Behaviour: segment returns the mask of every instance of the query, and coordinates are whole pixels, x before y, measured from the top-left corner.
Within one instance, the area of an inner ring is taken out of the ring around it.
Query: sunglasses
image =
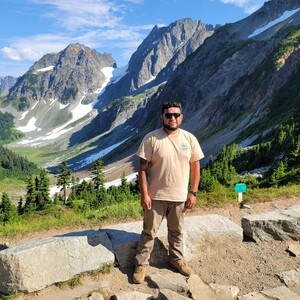
[[[173,116],[176,120],[179,116],[180,118],[181,113],[165,113],[164,116],[166,119],[171,119]]]

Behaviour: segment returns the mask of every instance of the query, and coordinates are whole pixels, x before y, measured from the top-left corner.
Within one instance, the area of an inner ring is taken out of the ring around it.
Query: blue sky
[[[119,67],[126,65],[131,55],[155,25],[164,26],[168,25],[174,21],[183,18],[190,18],[194,20],[200,20],[207,24],[222,24],[235,22],[244,18],[262,6],[264,2],[263,0],[1,0],[0,7],[0,76],[12,75],[16,77],[22,75],[39,59],[45,54],[62,51],[69,43],[81,43],[94,49],[101,53],[108,52],[112,54]]]

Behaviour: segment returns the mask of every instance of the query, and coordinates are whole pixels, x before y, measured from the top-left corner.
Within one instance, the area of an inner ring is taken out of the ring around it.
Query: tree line
[[[300,180],[300,126],[298,122],[282,125],[273,129],[263,136],[261,134],[253,143],[254,145],[246,148],[242,148],[236,144],[229,145],[222,148],[215,158],[211,158],[208,164],[202,169],[201,178],[200,189],[208,192],[215,191],[223,187],[233,186],[237,182],[245,182],[251,188],[276,187],[291,184],[299,184]],[[260,176],[251,176],[250,171],[263,167],[267,170]]]
[[[91,179],[89,182],[84,179],[81,183],[79,179],[74,177],[71,170],[67,165],[66,161],[61,163],[58,170],[57,181],[57,185],[60,189],[61,193],[55,195],[53,200],[50,196],[50,181],[47,170],[42,169],[38,176],[31,175],[26,178],[26,194],[24,198],[21,195],[17,207],[13,204],[7,193],[3,192],[0,205],[0,222],[5,223],[16,220],[24,215],[28,215],[51,208],[52,206],[63,205],[71,208],[78,212],[84,212],[97,209],[115,203],[136,199],[139,194],[139,190],[137,181],[130,183],[127,182],[125,175],[121,178],[121,186],[112,186],[106,189],[105,186],[105,177],[103,171],[103,163],[100,158],[93,163],[91,173]]]
[[[274,128],[263,136],[258,136],[253,146],[243,148],[235,144],[223,147],[216,157],[212,157],[205,167],[201,168],[201,179],[199,189],[205,192],[212,192],[227,188],[232,189],[236,182],[245,182],[251,188],[276,187],[291,184],[299,184],[300,180],[300,128],[299,123],[291,123]],[[26,182],[27,191],[24,200],[21,196],[17,208],[13,205],[7,193],[3,192],[0,207],[0,220],[4,223],[22,216],[44,210],[54,205],[63,205],[71,208],[75,211],[84,213],[117,203],[139,199],[139,193],[138,180],[128,183],[124,174],[121,180],[121,185],[105,188],[105,178],[103,170],[103,161],[99,159],[92,164],[90,181],[85,180],[81,181],[73,176],[71,169],[69,169],[66,161],[62,162],[58,168],[57,181],[57,186],[61,189],[61,193],[55,195],[54,199],[50,199],[49,180],[47,171],[41,170],[38,176],[31,175],[27,177]],[[257,177],[248,173],[252,170],[263,166],[266,170],[263,175]]]

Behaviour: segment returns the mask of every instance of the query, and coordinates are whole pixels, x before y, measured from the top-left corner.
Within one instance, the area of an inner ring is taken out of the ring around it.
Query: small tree
[[[64,203],[65,205],[67,202],[67,186],[68,188],[71,182],[71,170],[68,168],[67,163],[68,162],[64,161],[60,164],[59,170],[59,174],[57,177],[57,185],[58,187],[62,187],[61,190],[63,191],[63,195]]]
[[[35,184],[32,176],[29,176],[26,181],[27,185],[27,192],[25,196],[25,203],[24,207],[23,212],[30,212],[34,210],[35,210],[35,201],[36,201],[35,197],[36,195]]]
[[[3,192],[1,205],[0,207],[0,211],[2,215],[2,220],[4,224],[12,220],[16,214],[16,209],[12,203],[7,193],[5,192]]]
[[[44,209],[47,204],[51,203],[51,200],[49,192],[49,185],[50,181],[48,177],[47,171],[43,169],[43,171],[42,169],[38,178],[37,176],[35,180],[36,196],[36,205],[37,209],[41,210]]]
[[[97,191],[104,190],[104,186],[105,178],[103,171],[103,162],[100,158],[95,161],[94,160],[92,171],[92,180]]]

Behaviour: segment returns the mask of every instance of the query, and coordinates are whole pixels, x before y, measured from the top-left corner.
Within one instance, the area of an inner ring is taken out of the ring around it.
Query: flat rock
[[[173,273],[161,274],[158,273],[149,275],[149,279],[160,289],[166,289],[171,290],[177,292],[185,293],[189,290],[189,286],[186,281],[184,277],[180,274],[171,272]]]
[[[170,290],[166,289],[160,289],[159,292],[158,299],[171,300],[189,300],[191,299],[187,297]]]
[[[72,233],[60,236],[53,237],[33,242],[21,243],[0,252],[0,292],[4,293],[10,293],[18,291],[29,292],[37,291],[55,283],[66,281],[81,273],[98,269],[108,264],[114,264],[114,256],[111,242],[105,232],[91,230],[82,232]]]
[[[264,290],[260,293],[262,293],[268,297],[272,299],[283,300],[300,300],[300,296],[294,293],[288,288],[284,286],[279,286],[281,287],[271,288],[273,289]]]
[[[113,296],[112,299],[117,300],[148,300],[153,299],[153,296],[149,294],[144,293],[136,291],[124,291],[119,293],[118,293]]]
[[[281,280],[284,284],[295,292],[297,292],[300,296],[300,268],[298,268],[298,269],[286,271],[278,275]]]
[[[233,286],[216,284],[209,284],[209,286],[213,289],[215,293],[217,298],[224,300],[229,300],[236,299],[238,295],[239,291],[239,289],[237,286]]]
[[[217,300],[219,299],[216,295],[214,291],[209,285],[205,284],[202,280],[198,275],[193,274],[189,277],[188,281],[190,292],[192,299],[197,300]]]
[[[197,251],[197,246],[199,242],[204,239],[214,239],[222,237],[231,242],[242,242],[243,238],[243,232],[242,228],[225,217],[213,214],[215,215],[212,215],[185,217],[184,230],[184,255],[186,260],[190,260]],[[134,265],[134,258],[137,246],[143,226],[142,222],[134,222],[130,223],[117,224],[109,227],[102,227],[101,230],[105,231],[109,237],[112,243],[117,262],[122,268]],[[167,229],[166,220],[164,219],[157,233],[153,252],[151,256],[150,263],[157,263],[166,261],[168,257],[167,247]]]
[[[296,257],[299,257],[300,255],[300,244],[298,243],[291,243],[290,245],[289,243],[288,250],[287,248],[288,252],[289,252]]]
[[[261,241],[280,240],[285,241],[289,240],[300,241],[300,205],[292,206],[284,209],[267,212],[262,213],[254,215],[248,215],[242,218],[242,227],[245,235],[257,242]]]
[[[238,297],[238,300],[269,300],[270,298],[265,296],[258,292],[252,292],[250,293],[249,293],[245,295]]]

